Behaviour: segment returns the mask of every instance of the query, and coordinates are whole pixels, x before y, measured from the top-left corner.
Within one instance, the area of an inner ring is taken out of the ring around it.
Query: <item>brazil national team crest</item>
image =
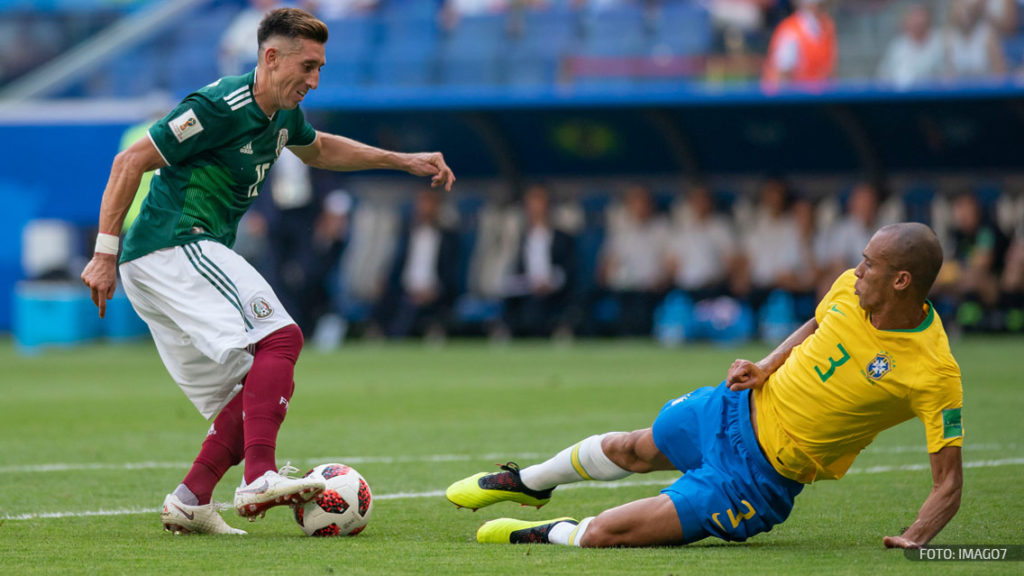
[[[266,299],[262,297],[257,297],[250,302],[250,308],[254,316],[258,319],[266,319],[273,315],[274,310]]]
[[[878,380],[880,379],[891,371],[893,367],[893,362],[891,356],[881,351],[868,365],[866,371],[867,375],[873,380]]]

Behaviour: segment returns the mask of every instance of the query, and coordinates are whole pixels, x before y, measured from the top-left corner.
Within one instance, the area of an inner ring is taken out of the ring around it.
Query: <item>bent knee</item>
[[[631,432],[610,434],[603,439],[602,448],[607,457],[621,468],[636,473],[645,473],[662,468],[664,458],[654,444],[650,428]]]
[[[268,351],[272,351],[277,354],[288,358],[292,363],[296,362],[304,343],[304,339],[301,329],[295,324],[291,324],[273,332],[265,337],[256,344],[255,349],[256,353]]]

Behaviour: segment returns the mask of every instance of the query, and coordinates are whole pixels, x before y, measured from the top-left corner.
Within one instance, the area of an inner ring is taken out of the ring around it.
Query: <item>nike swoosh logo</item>
[[[833,306],[831,309],[831,311],[833,311],[845,317],[845,315],[842,311],[837,308],[837,305],[833,305]]]
[[[238,492],[243,493],[248,493],[257,494],[265,492],[269,486],[268,480],[263,480],[262,484],[259,488],[252,487],[248,487],[243,489],[239,489]]]
[[[195,514],[186,511],[179,506],[174,504],[171,505],[176,509],[190,521],[194,520],[194,518]]]

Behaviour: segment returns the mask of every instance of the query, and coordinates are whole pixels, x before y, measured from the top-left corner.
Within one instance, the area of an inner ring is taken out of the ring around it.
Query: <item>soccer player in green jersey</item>
[[[147,135],[116,156],[102,200],[95,254],[81,275],[102,317],[115,288],[119,268],[126,293],[135,309],[147,323],[168,372],[206,419],[215,418],[194,464],[182,482],[164,501],[162,520],[164,528],[178,532],[245,534],[225,524],[211,498],[214,487],[230,467],[245,460],[244,483],[235,493],[234,506],[238,514],[253,519],[275,505],[304,503],[323,490],[323,483],[289,476],[287,470],[278,471],[275,458],[276,437],[292,396],[294,367],[304,338],[266,281],[232,249],[240,219],[259,193],[270,168],[285,146],[310,166],[339,171],[390,169],[430,178],[432,186],[450,190],[455,178],[440,153],[399,153],[379,149],[336,135],[315,131],[298,108],[306,94],[318,85],[328,34],[325,24],[303,10],[285,8],[269,12],[258,28],[258,67],[248,74],[223,78],[193,93],[149,129]],[[128,233],[118,262],[118,233],[144,173],[156,170],[148,196]]]

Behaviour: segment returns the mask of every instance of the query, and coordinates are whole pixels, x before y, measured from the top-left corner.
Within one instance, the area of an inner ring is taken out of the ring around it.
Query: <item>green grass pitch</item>
[[[921,423],[914,420],[884,433],[861,455],[846,479],[806,487],[787,522],[740,545],[708,540],[685,548],[588,550],[548,546],[487,546],[474,543],[474,531],[483,521],[504,515],[536,519],[567,515],[581,518],[627,501],[655,494],[675,475],[634,476],[613,489],[593,482],[557,491],[553,502],[540,511],[506,504],[475,512],[454,509],[440,494],[451,481],[511,459],[528,465],[590,434],[647,427],[665,401],[700,386],[718,383],[734,357],[760,358],[768,349],[757,346],[730,351],[702,345],[669,351],[645,342],[604,342],[557,346],[540,343],[493,347],[481,342],[451,342],[441,349],[419,345],[348,345],[332,355],[306,350],[297,367],[297,390],[279,440],[279,460],[305,468],[330,460],[353,464],[368,480],[376,497],[374,517],[364,534],[343,540],[304,537],[287,509],[275,509],[252,525],[227,512],[228,523],[251,531],[247,537],[177,536],[161,531],[156,508],[182,478],[208,427],[169,378],[150,344],[100,345],[22,357],[9,341],[0,341],[0,550],[0,573],[172,574],[728,574],[941,573],[1020,572],[1023,563],[921,563],[882,548],[881,538],[911,524],[931,485]],[[935,544],[1024,544],[1024,388],[1016,362],[1024,351],[1022,339],[968,338],[952,346],[964,373],[966,445],[965,487],[961,512],[937,538]],[[235,467],[216,490],[215,499],[229,501],[242,473]]]

